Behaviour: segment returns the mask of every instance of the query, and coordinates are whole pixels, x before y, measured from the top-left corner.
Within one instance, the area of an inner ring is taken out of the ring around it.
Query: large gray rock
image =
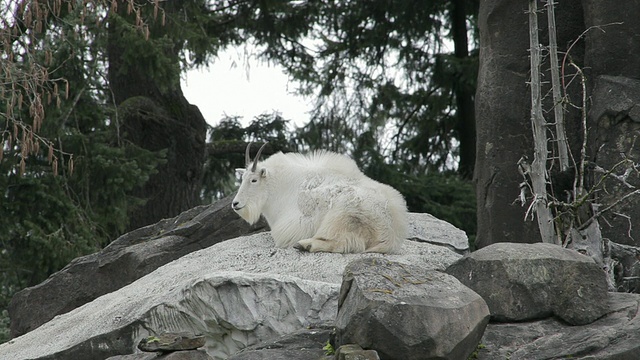
[[[335,352],[335,360],[380,360],[378,353],[374,350],[366,350],[362,349],[359,345],[353,344],[347,344],[339,347]]]
[[[608,314],[604,317],[590,324],[582,326],[572,326],[552,318],[539,321],[518,323],[490,323],[487,327],[481,341],[482,347],[477,354],[477,360],[511,359],[526,360],[568,359],[601,360],[631,360],[640,359],[640,295],[636,294],[616,293],[611,293],[607,302]]]
[[[246,348],[228,358],[227,360],[299,360],[333,360],[334,356],[325,356],[326,352],[324,348],[329,340],[333,327],[332,325],[326,324],[315,327],[305,328],[283,336],[256,344]]]
[[[606,277],[604,271],[589,257],[557,245],[540,243],[534,244],[498,243],[469,254],[450,266],[446,271],[482,296],[487,301],[493,321],[524,321],[544,318],[554,315],[572,325],[582,325],[592,322],[606,314],[608,297]]]
[[[201,350],[189,350],[185,351],[178,351],[166,353],[141,353],[126,355],[120,355],[107,358],[106,360],[212,360],[212,358],[205,352]]]
[[[100,252],[75,259],[71,263],[39,285],[23,290],[14,295],[8,309],[11,320],[11,335],[16,337],[34,329],[56,316],[78,307],[102,295],[116,290],[151,272],[159,267],[184,255],[207,247],[225,240],[247,234],[268,230],[266,223],[262,221],[251,227],[231,210],[231,197],[221,200],[210,206],[202,206],[189,210],[174,218],[130,232],[117,239]],[[465,233],[449,224],[428,214],[410,213],[409,217],[410,223],[409,239],[446,246],[462,254],[468,251],[468,241]]]
[[[615,267],[616,284],[618,285],[616,290],[620,292],[640,293],[640,247],[634,247],[610,242],[611,250],[611,257],[617,261],[617,265]]]
[[[120,237],[100,252],[75,259],[71,263],[39,285],[25,289],[15,294],[8,308],[11,321],[11,335],[15,337],[37,328],[57,315],[70,311],[100,296],[116,290],[151,272],[161,266],[184,255],[210,246],[224,240],[244,235],[267,230],[266,223],[260,222],[254,226],[250,226],[232,211],[230,203],[232,198],[226,198],[210,206],[201,206],[187,211],[172,219],[164,220],[156,224],[133,231]]]
[[[600,76],[596,79],[593,91],[593,101],[590,113],[590,119],[594,122],[591,133],[593,140],[591,151],[594,161],[599,166],[599,171],[594,172],[594,181],[599,181],[604,175],[605,171],[613,170],[613,176],[609,176],[604,183],[606,190],[598,192],[598,201],[603,207],[614,203],[624,196],[640,188],[640,175],[633,166],[640,163],[640,144],[638,140],[640,136],[640,80],[617,76]],[[603,237],[622,244],[634,246],[640,246],[640,226],[633,226],[640,218],[640,194],[628,198],[603,215],[603,219],[599,221]],[[628,163],[620,163],[627,158]]]
[[[424,242],[436,245],[444,246],[460,254],[465,254],[469,252],[469,244],[468,239],[464,231],[456,228],[449,223],[426,213],[408,213],[409,225],[409,233],[408,238],[413,241]]]
[[[164,332],[188,332],[205,335],[207,353],[214,358],[224,358],[251,344],[293,332],[314,323],[332,321],[337,311],[337,298],[344,268],[350,261],[360,258],[389,258],[400,263],[418,265],[428,269],[442,269],[459,259],[459,255],[445,247],[411,241],[406,242],[400,255],[364,254],[302,253],[292,248],[276,249],[269,232],[230,240],[187,255],[164,266],[117,291],[102,296],[68,313],[60,315],[37,329],[0,346],[0,358],[25,359],[103,359],[110,356],[134,353],[136,345],[142,338]],[[431,232],[423,237],[434,238],[441,234]]]
[[[167,352],[191,350],[195,350],[201,347],[203,347],[206,342],[204,336],[200,335],[185,333],[162,333],[141,340],[137,346],[141,351],[148,352]]]
[[[355,260],[346,267],[340,294],[336,324],[336,346],[352,343],[359,344],[363,349],[375,349],[382,359],[415,360],[442,359],[466,359],[475,349],[489,320],[489,310],[485,302],[479,295],[463,285],[454,277],[438,271],[426,271],[421,267],[393,262],[388,259],[371,258]]]

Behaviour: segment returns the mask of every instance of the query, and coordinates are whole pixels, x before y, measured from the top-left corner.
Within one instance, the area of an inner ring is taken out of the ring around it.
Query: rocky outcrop
[[[169,352],[189,350],[195,350],[205,345],[205,336],[186,333],[162,333],[160,334],[154,335],[147,338],[143,338],[139,343],[137,347],[144,352]]]
[[[480,34],[480,59],[477,89],[475,97],[475,108],[477,132],[477,151],[474,177],[476,181],[478,227],[476,245],[480,248],[499,241],[510,241],[533,242],[538,236],[533,222],[522,221],[525,210],[513,203],[518,194],[518,184],[523,180],[516,176],[516,163],[523,154],[531,153],[531,134],[522,130],[527,127],[530,121],[527,115],[530,104],[526,84],[528,80],[527,21],[524,11],[526,3],[509,0],[490,0],[481,2],[478,23]]]
[[[231,210],[231,198],[225,198],[212,205],[197,207],[183,213],[176,217],[128,233],[117,239],[100,252],[75,259],[62,270],[54,274],[41,284],[21,291],[14,295],[8,309],[11,320],[11,333],[14,338],[40,326],[59,314],[65,313],[97,298],[129,284],[165,264],[191,252],[205,248],[225,240],[243,235],[267,230],[267,223],[261,222],[251,227]]]
[[[229,240],[188,254],[161,266],[134,282],[53,319],[37,329],[0,346],[0,359],[103,359],[113,356],[112,360],[183,359],[221,359],[229,357],[234,360],[273,359],[330,360],[325,351],[334,324],[337,332],[330,349],[340,349],[343,359],[366,356],[372,359],[416,358],[466,358],[471,350],[478,359],[512,358],[527,359],[573,358],[578,359],[634,359],[640,357],[640,295],[607,293],[603,273],[591,258],[557,246],[545,244],[496,244],[462,257],[459,253],[468,252],[464,233],[427,214],[411,214],[411,239],[399,255],[302,253],[294,249],[276,249],[268,232]],[[177,218],[126,235],[119,241],[121,254],[137,254],[132,257],[120,256],[120,269],[128,269],[146,256],[151,259],[169,247],[155,247],[149,240],[177,236],[203,238],[202,218],[211,207],[195,208]],[[204,335],[204,349],[191,350],[194,346],[175,341],[178,348],[153,343],[162,333],[184,333]],[[518,321],[486,323],[486,303],[495,320]],[[144,339],[144,349],[171,352],[143,353],[136,348]],[[110,264],[114,277],[120,276],[107,255],[103,264]],[[49,284],[54,294],[65,290]],[[446,269],[460,280],[439,271]],[[30,306],[41,306],[31,298]],[[358,346],[339,346],[349,342]],[[162,234],[149,233],[154,228]],[[345,284],[340,297],[340,284]]]
[[[438,271],[426,271],[420,267],[402,264],[383,259],[370,258],[353,261],[346,267],[340,292],[336,322],[336,345],[355,343],[365,349],[375,349],[381,358],[404,360],[466,359],[475,349],[489,320],[489,310],[485,302],[479,295],[463,285],[454,277]]]
[[[493,320],[506,322],[527,321],[555,316],[573,325],[582,325],[590,323],[603,316],[608,310],[607,306],[608,297],[606,276],[602,269],[590,258],[575,251],[563,248],[557,245],[540,243],[534,244],[498,243],[471,253],[449,267],[446,271],[482,296],[487,302]]]
[[[106,360],[213,360],[205,351],[201,350],[189,350],[187,351],[181,351],[166,353],[142,353],[126,355],[120,355],[107,358]]]
[[[465,232],[456,228],[450,224],[437,218],[432,215],[425,213],[408,213],[409,225],[409,239],[418,242],[423,242],[446,247],[460,254],[465,254],[469,252],[469,242]],[[433,236],[428,235],[433,233]]]
[[[607,293],[605,274],[594,260],[575,251],[549,244],[529,244],[499,243],[484,248],[466,256],[449,267],[446,271],[480,294],[488,304],[493,320],[487,327],[476,352],[476,358],[481,360],[504,359],[546,360],[563,358],[612,360],[640,358],[640,294]]]
[[[358,282],[371,276],[346,272],[351,284],[340,309],[345,310],[354,294],[370,285],[382,291],[369,292],[388,298],[401,294],[398,285],[417,289],[428,285],[421,293],[394,304],[378,299],[380,313],[372,315],[372,319],[390,319],[388,323],[376,320],[366,325],[381,333],[391,328],[387,325],[402,326],[423,317],[421,338],[429,334],[439,324],[445,323],[448,330],[470,321],[453,319],[456,310],[443,305],[464,303],[463,288],[444,279],[448,275],[432,271],[449,267],[462,257],[444,246],[409,241],[400,255],[301,253],[293,249],[276,249],[268,232],[230,240],[190,254],[163,266],[133,283],[60,316],[35,330],[0,346],[0,359],[104,359],[115,355],[114,360],[181,359],[220,359],[230,357],[234,360],[273,359],[329,360],[334,358],[324,354],[337,311],[342,270],[352,261],[378,263],[371,271],[388,276],[380,284]],[[463,340],[465,349],[476,349],[473,356],[482,360],[507,358],[534,359],[572,358],[577,359],[637,359],[640,355],[640,295],[611,293],[607,298],[604,315],[588,325],[572,326],[556,317],[517,323],[489,323],[477,349],[471,340]],[[136,346],[140,341],[166,332],[185,332],[204,335],[206,353],[201,350],[178,351],[161,355],[137,352]],[[390,359],[386,350],[400,338],[406,341],[410,337],[392,334],[343,356],[368,356],[372,358]],[[564,250],[542,245],[535,251],[519,251],[521,257],[528,256],[537,259],[571,265]],[[451,334],[448,342],[441,337],[423,348],[425,353],[454,342]],[[577,277],[574,272],[562,270],[545,279],[550,283],[563,276]],[[428,310],[435,304],[442,304],[442,311]],[[471,318],[473,314],[462,311],[460,319]],[[432,239],[441,235],[431,232],[427,237]],[[498,283],[505,280],[497,275],[493,281]],[[365,292],[361,297],[368,301],[371,296]],[[491,302],[492,296],[485,296],[485,302]],[[393,278],[404,271],[404,278]],[[351,316],[354,323],[361,321],[355,316]],[[390,268],[395,269],[391,275],[385,272]],[[535,278],[538,271],[532,271],[531,276]],[[514,286],[503,282],[502,287]],[[426,278],[426,282],[412,280]],[[337,348],[335,340],[331,349]]]
[[[640,294],[611,293],[607,303],[608,314],[592,323],[584,326],[571,326],[557,319],[553,318],[531,322],[511,323],[490,323],[486,329],[478,350],[476,359],[481,360],[508,359],[531,360],[566,359],[601,360],[624,360],[640,359]]]
[[[589,79],[594,79],[599,76],[605,75],[614,76],[620,76],[632,79],[640,79],[640,59],[637,55],[640,51],[640,44],[636,40],[640,35],[640,23],[635,15],[640,12],[640,3],[636,2],[625,3],[619,2],[607,4],[597,0],[582,0],[582,9],[584,13],[584,28],[599,27],[601,31],[589,31],[585,33],[585,71]],[[625,49],[625,51],[615,51],[618,49]],[[574,11],[581,8],[577,5]]]
[[[554,317],[531,321],[506,323],[500,322],[489,322],[472,358],[483,360],[506,359],[545,360],[562,358],[615,360],[616,359],[640,359],[640,294],[610,293],[605,302],[605,314],[590,324],[575,326]],[[268,348],[270,343],[265,343],[258,349],[252,349],[250,356],[241,360],[268,359],[270,355],[278,353]],[[288,350],[299,348],[303,343],[297,343],[297,336],[286,336],[277,342],[285,345]],[[549,247],[550,251],[546,256],[552,259],[558,255],[556,250]],[[546,246],[538,247],[538,258],[548,251]],[[296,358],[297,352],[288,352],[289,358]],[[561,277],[569,273],[557,272],[554,276]],[[306,360],[317,360],[321,358],[313,358],[299,357]],[[328,329],[321,338],[329,338]],[[565,261],[566,254],[561,255],[559,261]],[[332,357],[323,357],[324,360],[335,359]],[[495,281],[503,281],[498,276]],[[320,338],[316,343],[323,343]],[[315,354],[321,354],[318,349]]]
[[[374,350],[368,350],[362,349],[359,345],[353,344],[341,345],[336,351],[335,358],[337,360],[380,360],[378,353]]]
[[[621,292],[640,293],[640,247],[627,246],[610,242],[611,258],[615,259],[617,263],[614,268],[615,270],[615,279],[618,286],[617,291]]]
[[[571,325],[555,317],[550,317],[539,320],[507,323],[501,322],[492,322],[487,325],[484,334],[471,358],[482,360],[509,359],[544,360],[565,358],[589,360],[597,359],[604,360],[640,359],[640,294],[610,293],[604,303],[605,313],[602,317],[587,325]],[[270,358],[264,350],[255,350],[251,352],[252,356],[242,360],[265,359]],[[287,343],[289,349],[296,348],[296,337],[286,337],[280,342]],[[547,257],[553,258],[558,253],[552,249]],[[554,274],[554,276],[561,277],[568,274],[561,271]],[[545,253],[547,248],[543,246],[538,248],[539,253]],[[324,357],[323,360],[333,360],[333,357]],[[289,353],[291,358],[296,358],[295,353]],[[496,281],[502,281],[501,277],[496,277]],[[300,358],[307,360],[316,360],[320,359]],[[491,296],[487,296],[487,301],[491,301]],[[559,260],[563,262],[564,254]],[[328,331],[323,336],[328,337]]]
[[[250,226],[230,209],[231,198],[226,198],[210,206],[197,207],[186,212],[173,219],[162,221],[154,225],[128,233],[113,242],[101,252],[76,259],[63,269],[39,285],[19,291],[13,298],[9,307],[12,336],[18,336],[34,329],[58,315],[67,312],[88,302],[102,295],[116,290],[151,272],[161,266],[184,255],[207,247],[227,239],[243,235],[267,230],[267,225],[262,221],[254,226]],[[409,214],[410,226],[409,239],[445,246],[462,254],[469,250],[466,234],[453,226],[428,214],[413,214]]]
[[[163,332],[190,332],[204,335],[207,340],[205,348],[208,354],[215,358],[226,358],[246,346],[296,331],[310,325],[334,320],[337,309],[337,298],[344,268],[350,261],[360,258],[388,258],[403,264],[420,266],[426,269],[444,269],[461,256],[443,246],[407,241],[400,255],[364,254],[302,253],[292,248],[276,249],[269,233],[263,233],[226,241],[184,256],[118,290],[100,297],[68,313],[60,315],[35,330],[0,346],[0,355],[9,354],[16,359],[103,359],[110,356],[132,354],[140,339]],[[411,234],[429,242],[443,234],[431,231],[425,234]]]
[[[289,360],[293,359],[300,360],[334,360],[333,356],[325,356],[327,353],[326,349],[333,327],[332,322],[305,328],[286,335],[264,341],[246,348],[226,360]]]
[[[590,118],[594,123],[591,134],[593,145],[591,149],[594,161],[597,165],[594,172],[594,182],[605,177],[607,171],[612,170],[612,174],[607,176],[604,184],[606,191],[599,192],[598,203],[611,204],[635,191],[637,195],[629,196],[610,211],[603,214],[603,218],[600,222],[603,237],[624,245],[640,246],[640,227],[632,225],[640,218],[640,174],[632,165],[640,163],[640,145],[638,141],[640,134],[640,80],[619,76],[599,76],[595,81]]]

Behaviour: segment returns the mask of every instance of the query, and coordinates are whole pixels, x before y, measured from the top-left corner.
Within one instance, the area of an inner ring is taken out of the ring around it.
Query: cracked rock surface
[[[332,321],[336,314],[339,289],[345,266],[354,259],[384,257],[399,263],[416,265],[428,269],[443,269],[461,257],[447,246],[433,245],[433,241],[425,242],[407,241],[399,255],[363,254],[302,253],[292,248],[276,248],[269,233],[260,233],[226,241],[189,254],[158,268],[149,274],[118,290],[102,296],[74,310],[56,317],[41,327],[0,346],[0,359],[7,354],[16,359],[103,359],[110,356],[132,354],[141,339],[164,332],[190,332],[204,335],[206,339],[205,349],[211,357],[222,359],[249,345],[294,332],[312,324]],[[415,234],[411,236],[432,239],[443,234],[437,229],[424,234]],[[450,224],[448,231],[460,232]],[[431,217],[428,221],[441,221]]]

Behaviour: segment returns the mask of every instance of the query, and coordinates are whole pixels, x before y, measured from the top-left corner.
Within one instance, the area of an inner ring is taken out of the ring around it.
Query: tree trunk
[[[469,87],[463,81],[459,81],[456,85],[455,92],[457,111],[456,115],[457,119],[456,129],[460,143],[460,160],[458,172],[464,178],[471,179],[473,176],[476,157],[476,129],[473,97],[473,93]],[[466,18],[467,13],[466,0],[454,0],[451,14],[452,28],[452,32],[454,44],[454,56],[460,60],[464,60],[469,57]]]
[[[164,218],[170,218],[199,204],[204,161],[205,161],[206,122],[197,107],[188,103],[182,92],[179,79],[180,65],[178,56],[179,48],[167,49],[160,60],[171,63],[165,68],[171,68],[170,79],[159,79],[157,74],[149,68],[148,54],[139,54],[139,59],[132,60],[126,32],[121,18],[113,15],[109,27],[107,51],[109,63],[108,76],[115,103],[118,107],[117,121],[124,139],[145,149],[153,151],[166,150],[166,162],[157,168],[158,173],[152,176],[144,186],[135,190],[131,195],[147,201],[142,207],[132,212],[128,231],[154,223]],[[156,34],[152,31],[150,40],[144,40],[141,35],[140,41],[151,41]]]
[[[488,0],[481,1],[478,20],[480,35],[480,63],[475,101],[477,133],[477,156],[474,179],[476,184],[478,227],[476,246],[482,247],[498,242],[540,242],[540,235],[535,223],[524,219],[526,209],[515,202],[519,192],[519,185],[522,180],[517,167],[518,160],[524,155],[531,156],[533,149],[530,115],[531,103],[528,83],[530,70],[528,45],[529,43],[527,1]],[[582,14],[579,0],[570,0],[556,5],[556,13],[558,45],[562,53],[584,31]],[[566,114],[566,131],[570,134],[580,134],[579,110],[574,114]],[[572,51],[572,58],[579,63],[583,57],[583,48],[580,42]],[[570,138],[570,147],[577,155],[582,140],[580,136]],[[546,19],[540,18],[541,28],[547,28]],[[542,44],[547,43],[545,32],[540,34]],[[550,95],[548,102],[543,106],[550,109],[552,104]],[[548,69],[549,65],[543,64],[541,69]],[[579,87],[579,81],[574,81],[574,86]],[[543,95],[548,92],[543,88]],[[552,181],[555,175],[551,172]]]
[[[478,20],[480,35],[480,52],[478,82],[475,100],[477,133],[477,156],[474,179],[476,184],[478,228],[476,246],[480,248],[498,242],[522,242],[529,243],[538,242],[540,237],[536,225],[529,221],[524,220],[526,209],[513,202],[519,194],[519,183],[523,180],[517,170],[517,164],[522,155],[531,154],[533,149],[531,135],[529,114],[530,104],[527,83],[529,75],[527,6],[527,1],[493,0],[481,1]]]

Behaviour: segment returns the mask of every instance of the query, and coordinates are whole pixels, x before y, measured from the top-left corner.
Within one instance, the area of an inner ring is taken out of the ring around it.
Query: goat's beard
[[[251,225],[255,224],[260,218],[261,214],[261,212],[253,206],[249,205],[248,205],[238,210],[234,210],[238,215],[248,223]]]

